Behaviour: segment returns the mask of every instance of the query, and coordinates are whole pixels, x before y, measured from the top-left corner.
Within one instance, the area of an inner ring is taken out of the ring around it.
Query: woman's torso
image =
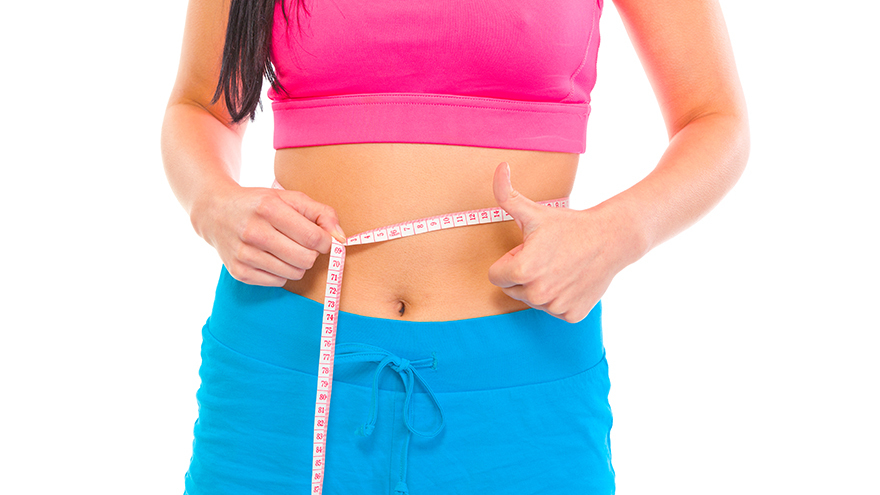
[[[491,182],[495,168],[504,160],[510,164],[514,188],[533,200],[567,197],[572,187],[579,155],[583,151],[590,92],[594,84],[601,0],[450,2],[439,4],[392,0],[369,2],[343,0],[334,2],[309,2],[308,13],[294,11],[298,2],[287,2],[288,16],[276,5],[271,57],[282,91],[270,90],[275,116],[276,178],[285,189],[298,190],[336,209],[346,235],[431,215],[496,206]],[[488,269],[499,257],[522,242],[522,235],[514,221],[440,231],[381,243],[348,247],[340,310],[369,316],[429,321],[477,317],[523,309],[527,306],[510,298],[488,281]],[[314,300],[323,300],[327,258],[321,256],[301,281],[290,281],[285,288]]]
[[[572,190],[579,154],[441,145],[390,143],[367,143],[280,149],[275,156],[275,177],[285,189],[301,191],[313,199],[334,207],[346,234],[351,235],[376,227],[439,214],[496,206],[492,186],[493,173],[498,163],[509,162],[514,187],[528,198],[537,200],[567,197]],[[340,310],[368,316],[423,321],[453,320],[504,313],[527,308],[524,304],[508,297],[488,280],[488,268],[502,255],[522,242],[522,234],[514,221],[439,231],[375,244],[348,247]],[[328,257],[320,256],[302,280],[287,282],[285,289],[316,301],[323,301]]]

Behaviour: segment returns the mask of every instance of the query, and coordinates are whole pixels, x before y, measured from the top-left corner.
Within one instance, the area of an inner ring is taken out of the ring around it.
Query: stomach
[[[567,153],[421,144],[366,143],[281,149],[276,152],[275,178],[284,189],[300,191],[336,210],[342,229],[349,236],[374,228],[434,215],[497,206],[493,193],[493,175],[498,163],[509,162],[514,189],[534,201],[568,197],[573,186],[579,155]],[[514,221],[437,231],[375,244],[347,247],[340,310],[371,317],[420,321],[447,321],[506,313],[527,308],[524,303],[510,298],[488,280],[488,268],[506,252],[522,243],[522,232]],[[323,303],[328,258],[322,254],[301,280],[287,282],[284,289]]]

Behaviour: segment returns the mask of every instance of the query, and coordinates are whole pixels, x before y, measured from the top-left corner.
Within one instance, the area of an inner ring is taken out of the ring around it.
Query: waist
[[[579,155],[559,153],[450,146],[386,143],[279,149],[275,166],[277,180],[286,189],[304,192],[315,200],[335,208],[344,231],[350,235],[370,229],[413,219],[465,210],[497,206],[492,191],[492,176],[497,165],[503,161],[510,163],[514,187],[528,197],[537,200],[565,197],[571,192]],[[366,316],[422,321],[438,321],[486,316],[526,309],[524,304],[510,298],[488,281],[488,269],[497,259],[522,242],[522,233],[513,221],[445,231],[379,244],[349,247],[347,256],[341,310]],[[318,302],[323,300],[327,258],[320,256],[302,280],[288,282],[285,289]]]
[[[366,344],[381,348],[392,354],[413,360],[433,358],[444,375],[443,383],[432,384],[435,392],[478,390],[533,384],[566,378],[590,369],[604,358],[601,324],[601,305],[597,305],[587,318],[574,325],[533,309],[479,318],[433,322],[417,322],[368,317],[344,312],[339,312],[337,344]],[[322,319],[323,305],[279,288],[247,285],[234,280],[224,268],[221,273],[212,313],[206,328],[218,341],[235,351],[255,359],[298,372],[315,375],[315,358],[318,354],[321,335],[316,326]],[[357,384],[370,383],[375,367],[360,363],[348,363],[344,372],[334,372],[334,380]],[[388,379],[380,388],[397,387],[399,380]]]

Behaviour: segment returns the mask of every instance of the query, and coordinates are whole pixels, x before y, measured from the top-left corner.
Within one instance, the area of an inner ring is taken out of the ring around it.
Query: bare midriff
[[[285,189],[301,191],[313,199],[334,208],[346,235],[404,221],[446,213],[497,206],[493,193],[493,175],[498,163],[509,162],[514,189],[532,200],[567,198],[573,186],[579,154],[422,144],[370,143],[281,149],[276,152],[275,177]],[[340,310],[370,317],[423,321],[457,320],[511,312],[528,308],[524,303],[510,298],[488,280],[488,268],[509,250],[522,243],[522,232],[513,221],[445,230],[373,244],[351,246],[347,248]],[[328,258],[322,254],[301,280],[287,282],[285,289],[318,302],[323,302]]]

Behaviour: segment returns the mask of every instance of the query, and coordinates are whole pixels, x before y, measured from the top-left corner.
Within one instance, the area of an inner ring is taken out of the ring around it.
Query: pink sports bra
[[[271,56],[278,78],[287,93],[269,90],[275,119],[274,148],[377,142],[425,143],[579,153],[584,152],[590,96],[595,80],[602,0],[446,0],[438,3],[413,0],[308,0],[310,15],[301,15],[302,31],[296,29],[292,0],[287,0],[289,26],[277,2]]]

